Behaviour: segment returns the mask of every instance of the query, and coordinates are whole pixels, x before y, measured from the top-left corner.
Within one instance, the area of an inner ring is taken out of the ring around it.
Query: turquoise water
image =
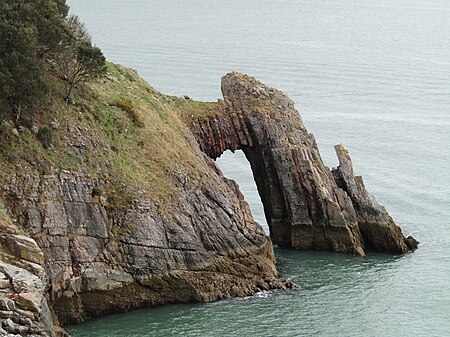
[[[277,250],[278,267],[283,276],[291,278],[301,286],[293,291],[261,293],[254,297],[203,304],[166,306],[110,316],[67,329],[75,336],[143,337],[148,336],[450,336],[450,88],[450,2],[417,0],[296,0],[193,0],[189,1],[161,0],[99,0],[93,1],[69,0],[72,10],[84,20],[94,39],[110,60],[135,68],[154,86],[165,93],[205,100],[216,100],[220,95],[220,76],[231,70],[242,71],[286,92],[295,102],[309,131],[315,133],[324,161],[330,166],[337,165],[332,145],[341,142],[350,150],[357,174],[363,175],[370,192],[389,210],[406,235],[412,234],[421,242],[419,251],[403,256],[372,254],[364,258],[329,253]],[[224,153],[218,162],[225,174],[237,180],[257,220],[266,227],[263,213],[249,167],[242,153]]]

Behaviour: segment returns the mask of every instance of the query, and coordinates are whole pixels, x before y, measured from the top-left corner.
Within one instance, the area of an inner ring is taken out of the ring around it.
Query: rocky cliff
[[[1,130],[2,144],[0,165],[2,225],[1,229],[0,306],[1,333],[55,336],[59,325],[82,322],[87,319],[110,313],[166,303],[208,301],[235,296],[250,295],[262,290],[291,287],[291,282],[278,279],[271,241],[252,217],[247,204],[235,183],[225,178],[212,160],[201,151],[182,118],[195,114],[208,114],[212,105],[159,94],[131,70],[110,65],[107,79],[77,93],[73,107],[56,101],[48,119],[36,120],[31,127],[17,127],[10,121],[3,122]],[[44,139],[42,129],[52,136]]]
[[[365,247],[400,253],[414,247],[414,240],[405,241],[400,230],[385,211],[366,191],[361,179],[353,175],[350,160],[343,149],[338,148],[341,164],[333,173],[323,165],[313,136],[307,133],[292,102],[279,91],[267,87],[247,76],[235,73],[225,76],[222,85],[225,101],[218,103],[203,103],[160,94],[143,81],[134,71],[108,64],[108,78],[76,93],[73,106],[54,98],[52,108],[23,126],[5,120],[1,125],[0,170],[0,333],[25,336],[49,336],[64,335],[60,325],[82,322],[92,317],[165,303],[207,301],[234,296],[249,295],[262,290],[293,287],[289,281],[278,278],[271,240],[254,220],[237,185],[223,176],[213,160],[227,149],[242,149],[250,162],[270,226],[272,239],[281,246],[308,249],[323,249],[364,254]]]
[[[362,178],[354,175],[351,160],[343,146],[335,146],[340,166],[332,171],[325,166],[321,158],[314,136],[307,131],[293,102],[280,91],[266,86],[249,76],[238,73],[231,73],[222,78],[222,90],[224,97],[224,104],[219,107],[216,115],[198,119],[192,125],[192,129],[198,140],[202,150],[214,159],[218,157],[226,150],[242,150],[250,163],[263,205],[273,241],[280,246],[298,249],[315,249],[347,252],[364,255],[366,249],[400,253],[416,248],[417,244],[413,238],[404,238],[400,229],[386,211],[365,189]]]
[[[0,200],[0,323],[0,336],[21,335],[37,335],[54,336],[58,328],[54,326],[47,300],[47,284],[48,280],[44,265],[44,257],[43,253],[34,240],[20,232],[10,220],[4,209],[4,205]]]

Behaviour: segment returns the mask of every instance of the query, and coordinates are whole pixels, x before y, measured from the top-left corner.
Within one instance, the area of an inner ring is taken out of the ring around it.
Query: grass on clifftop
[[[180,175],[187,179],[197,179],[202,176],[203,167],[199,159],[192,151],[186,138],[189,134],[188,125],[191,118],[214,114],[217,110],[217,103],[205,103],[161,94],[144,81],[134,70],[109,63],[107,77],[95,83],[87,85],[74,93],[74,104],[67,104],[59,93],[60,87],[56,78],[54,85],[54,94],[48,107],[36,112],[33,118],[22,125],[9,121],[2,121],[0,127],[0,184],[7,183],[13,173],[17,171],[44,174],[54,168],[86,172],[94,178],[106,179],[109,183],[103,193],[119,206],[127,201],[121,195],[147,195],[153,200],[162,200],[161,205],[172,199],[172,193],[177,183],[173,177]]]

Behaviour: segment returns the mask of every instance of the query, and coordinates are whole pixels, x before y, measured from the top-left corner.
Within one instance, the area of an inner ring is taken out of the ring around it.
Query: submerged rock
[[[199,119],[193,123],[192,128],[202,150],[215,160],[225,151],[241,149],[249,160],[262,202],[273,242],[279,246],[300,249],[314,249],[347,252],[364,255],[366,249],[371,249],[396,253],[403,253],[418,246],[411,240],[405,241],[400,229],[394,222],[385,209],[377,203],[364,187],[361,177],[354,177],[351,160],[343,146],[335,146],[340,163],[340,167],[332,171],[325,166],[321,158],[314,136],[307,131],[293,102],[280,91],[266,86],[249,76],[234,72],[222,77],[222,90],[225,102],[215,115]]]

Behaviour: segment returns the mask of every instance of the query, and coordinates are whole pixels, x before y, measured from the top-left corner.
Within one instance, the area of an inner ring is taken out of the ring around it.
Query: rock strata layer
[[[79,323],[91,318],[114,312],[126,311],[144,306],[151,306],[169,303],[208,301],[235,296],[250,295],[262,290],[291,287],[291,282],[277,279],[272,244],[260,226],[254,222],[247,204],[235,183],[217,174],[211,160],[205,156],[205,166],[210,168],[216,179],[216,188],[198,188],[199,181],[194,181],[177,192],[178,200],[168,211],[161,214],[152,200],[135,199],[128,209],[110,209],[91,193],[95,186],[102,186],[102,182],[93,180],[88,175],[80,173],[56,171],[41,178],[18,174],[13,179],[13,184],[4,187],[7,197],[7,201],[19,222],[24,222],[33,239],[17,235],[1,236],[9,245],[11,253],[16,259],[28,261],[37,268],[36,263],[44,264],[50,290],[49,302],[57,317],[60,324]],[[11,279],[13,272],[0,264],[0,270]],[[38,290],[42,297],[44,286]]]
[[[92,194],[95,188],[106,183],[83,173],[58,170],[40,177],[17,173],[3,189],[6,199],[5,203],[16,219],[30,233],[31,237],[3,231],[0,238],[4,261],[25,266],[17,268],[10,264],[0,264],[0,320],[3,331],[24,336],[39,335],[54,336],[57,330],[52,323],[49,307],[54,311],[55,326],[82,322],[105,314],[170,303],[209,301],[236,296],[247,296],[263,290],[288,288],[293,286],[292,282],[278,279],[271,241],[253,218],[245,201],[236,184],[221,175],[212,161],[196,148],[197,153],[203,158],[206,172],[216,183],[203,186],[201,179],[183,183],[176,194],[178,198],[175,204],[167,206],[162,213],[153,199],[134,199],[129,207],[124,209],[111,209],[106,201]],[[14,287],[15,280],[19,280],[25,289]]]
[[[325,166],[321,158],[314,136],[307,131],[293,102],[282,92],[266,86],[249,76],[234,72],[222,77],[222,89],[224,100],[216,115],[196,120],[191,126],[202,150],[214,160],[227,150],[242,150],[250,163],[274,243],[282,247],[301,249],[329,250],[364,255],[366,249],[370,249],[395,253],[402,253],[417,247],[417,242],[412,238],[405,239],[400,229],[386,211],[365,189],[362,178],[354,175],[351,160],[343,146],[335,146],[340,166],[332,171]]]
[[[4,217],[0,217],[0,336],[49,336],[54,337],[58,328],[54,326],[47,300],[47,275],[43,266],[44,260],[43,253],[34,240],[24,235],[20,235],[16,227]],[[2,204],[0,199],[0,211],[3,211]]]

